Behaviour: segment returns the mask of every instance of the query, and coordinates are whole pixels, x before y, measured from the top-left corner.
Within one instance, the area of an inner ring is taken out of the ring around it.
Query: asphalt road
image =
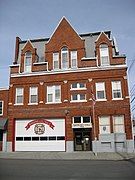
[[[118,179],[125,180],[131,180],[135,179],[135,160],[119,161],[99,161],[93,160],[95,161],[89,160],[32,160],[6,159],[0,159],[0,180],[98,180],[115,180],[120,180]]]

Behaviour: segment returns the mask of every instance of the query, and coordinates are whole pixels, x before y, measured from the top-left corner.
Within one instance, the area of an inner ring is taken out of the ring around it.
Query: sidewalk
[[[130,159],[135,158],[135,153],[97,153],[97,156],[95,156],[93,152],[74,152],[70,153],[66,152],[0,152],[0,159],[39,159],[62,160],[126,160]]]

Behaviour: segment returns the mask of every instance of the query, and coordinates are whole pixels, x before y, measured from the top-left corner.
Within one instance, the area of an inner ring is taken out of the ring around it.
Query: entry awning
[[[0,119],[0,130],[4,130],[8,127],[6,126],[7,124],[7,119]]]

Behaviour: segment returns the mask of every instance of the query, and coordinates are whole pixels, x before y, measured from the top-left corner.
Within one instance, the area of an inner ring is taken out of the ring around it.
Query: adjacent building
[[[79,151],[110,152],[120,151],[125,152],[132,152],[134,148],[130,110],[130,105],[127,80],[127,74],[126,57],[120,54],[114,37],[113,39],[110,31],[81,34],[77,33],[64,16],[50,38],[28,40],[24,41],[17,37],[16,39],[15,58],[13,63],[10,67],[10,83],[8,93],[5,97],[8,97],[7,116],[8,122],[6,151],[64,151],[68,152]],[[7,101],[0,98],[0,102]]]

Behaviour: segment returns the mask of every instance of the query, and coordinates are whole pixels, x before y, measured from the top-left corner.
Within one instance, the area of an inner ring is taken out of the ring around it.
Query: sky
[[[23,40],[41,38],[46,38],[50,37],[54,30],[57,25],[63,16],[65,16],[79,34],[82,33],[94,32],[98,31],[111,30],[117,41],[118,47],[121,54],[126,54],[127,60],[128,70],[129,86],[132,93],[132,99],[135,93],[135,47],[135,0],[75,0],[15,0],[0,0],[0,87],[8,87],[9,81],[9,65],[11,65],[14,59],[15,49],[15,39],[17,35]]]

